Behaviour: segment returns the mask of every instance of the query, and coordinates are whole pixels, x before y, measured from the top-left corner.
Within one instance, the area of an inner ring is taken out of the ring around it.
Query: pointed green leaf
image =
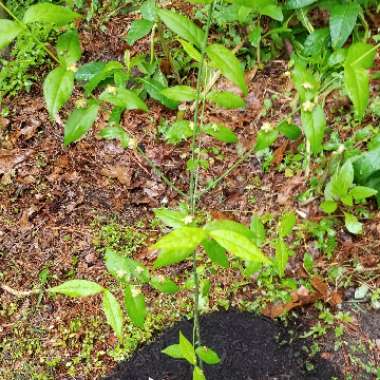
[[[279,135],[279,133],[277,129],[273,129],[269,131],[266,131],[262,129],[258,132],[256,140],[255,151],[258,152],[268,148],[276,141]]]
[[[275,242],[275,254],[274,265],[277,270],[278,275],[282,278],[285,274],[285,270],[288,263],[289,255],[289,249],[286,244],[282,239],[279,239],[279,240]]]
[[[120,141],[122,147],[126,149],[129,147],[130,140],[130,136],[128,134],[123,128],[118,126],[113,126],[115,127],[106,127],[102,129],[99,133],[100,137],[107,140],[116,139]]]
[[[206,51],[208,56],[217,69],[219,69],[224,76],[230,80],[235,84],[239,86],[245,96],[248,94],[248,88],[246,82],[245,83],[244,71],[240,62],[236,57],[233,52],[228,49],[222,45],[218,44],[212,44],[207,47]]]
[[[188,18],[174,11],[162,9],[157,10],[158,15],[165,25],[176,34],[180,37],[193,44],[199,48],[201,48],[204,42],[205,36],[203,30],[196,25]]]
[[[320,205],[321,210],[328,214],[331,214],[335,212],[338,206],[337,202],[332,200],[327,200],[323,202]]]
[[[201,53],[190,43],[182,39],[178,39],[186,53],[194,60],[198,62],[202,61],[201,60]]]
[[[350,194],[356,201],[360,201],[371,197],[377,194],[378,193],[375,189],[363,186],[356,186],[350,191]]]
[[[357,217],[352,214],[345,212],[344,211],[345,221],[345,225],[347,229],[350,233],[355,234],[355,235],[360,234],[363,232],[363,228],[362,223],[359,222],[357,218]]]
[[[153,211],[156,217],[167,226],[169,227],[176,228],[184,227],[185,225],[186,218],[189,214],[185,211],[181,210],[173,210],[164,208],[160,208],[158,209],[154,209]]]
[[[301,112],[302,125],[307,139],[310,144],[311,152],[314,154],[321,152],[323,148],[323,142],[324,134],[326,126],[326,121],[324,112],[322,106],[318,104],[314,108],[312,112],[308,112],[303,110]]]
[[[205,133],[215,138],[216,140],[227,143],[236,143],[238,140],[236,134],[223,124],[221,123],[213,123],[209,124],[203,125],[202,130]]]
[[[161,352],[175,359],[183,359],[182,351],[181,350],[181,346],[178,344],[175,344],[171,345],[162,350]]]
[[[245,106],[245,101],[239,96],[231,92],[225,91],[213,91],[208,94],[207,99],[209,101],[215,104],[219,107],[226,109],[233,109],[244,108]]]
[[[0,50],[4,48],[12,42],[19,34],[22,30],[22,27],[17,24],[16,22],[5,19],[0,19]]]
[[[180,346],[183,358],[187,360],[190,364],[195,365],[196,363],[196,356],[195,351],[193,346],[188,339],[184,336],[182,332],[180,330],[179,337],[179,346]]]
[[[282,121],[277,127],[278,131],[291,140],[296,140],[301,136],[302,132],[300,128],[297,125],[289,123],[286,121]]]
[[[147,312],[144,297],[136,288],[126,284],[124,293],[125,297],[125,304],[127,311],[128,315],[131,320],[137,327],[144,328],[145,320]]]
[[[57,115],[59,111],[62,107],[68,100],[72,94],[74,83],[74,75],[73,71],[69,70],[65,67],[60,66],[55,69],[49,73],[44,82],[43,87],[44,97],[50,116],[55,120]]]
[[[205,346],[201,346],[196,349],[196,353],[201,360],[207,364],[212,365],[218,364],[221,360],[217,353],[211,349]]]
[[[64,132],[64,141],[65,147],[83,137],[88,131],[91,128],[97,117],[99,106],[95,101],[91,101],[87,107],[88,108],[74,110],[69,117],[65,125]]]
[[[153,79],[139,78],[139,81],[144,84],[144,89],[148,92],[149,96],[158,101],[165,106],[173,110],[177,108],[179,104],[179,102],[174,101],[168,98],[161,93],[162,90],[166,88],[164,85],[157,81]]]
[[[106,317],[107,323],[110,325],[119,341],[122,341],[123,337],[123,316],[121,308],[119,303],[112,293],[106,289],[105,289],[103,293],[103,302],[102,306]]]
[[[193,101],[196,99],[197,95],[197,91],[193,88],[189,86],[188,86],[178,85],[180,86],[176,86],[168,88],[163,89],[161,92],[164,96],[168,98],[177,102],[188,102]]]
[[[286,212],[281,218],[279,224],[279,236],[282,238],[286,237],[290,235],[295,225],[297,220],[296,215],[294,212]]]
[[[152,278],[150,282],[151,286],[162,293],[171,294],[178,292],[180,288],[179,288],[177,284],[170,279],[164,277],[158,276]]]
[[[368,105],[369,95],[369,79],[368,70],[356,67],[346,64],[344,67],[344,82],[347,93],[354,106],[355,115],[360,121],[364,116]]]
[[[211,239],[208,239],[203,241],[202,245],[211,261],[223,267],[224,268],[228,268],[229,265],[228,260],[225,249],[219,245],[216,241]]]
[[[140,19],[138,20],[134,20],[132,23],[127,35],[126,42],[130,45],[134,45],[137,40],[141,39],[150,33],[154,24],[154,22],[149,20],[144,19]]]
[[[81,17],[79,14],[66,7],[61,6],[49,3],[40,3],[31,6],[27,9],[25,13],[23,18],[23,22],[27,24],[35,22],[57,24],[55,25],[61,26],[70,23],[75,20]]]
[[[57,52],[58,58],[68,66],[74,64],[80,60],[82,52],[81,50],[78,31],[74,30],[70,30],[60,36],[57,42]]]
[[[206,380],[205,374],[204,373],[202,369],[196,366],[193,371],[193,380]]]
[[[316,0],[288,0],[287,4],[287,8],[290,9],[299,9],[305,7],[314,3],[318,1]]]
[[[262,222],[260,217],[253,215],[251,220],[250,229],[253,232],[254,236],[254,241],[257,246],[260,246],[265,242],[266,234],[265,228],[263,222]]]
[[[133,91],[117,87],[109,88],[104,91],[99,97],[100,100],[105,101],[114,105],[118,107],[123,107],[129,110],[133,110],[138,109],[138,110],[149,111],[145,103]]]
[[[70,280],[58,286],[48,289],[48,292],[53,293],[57,293],[65,295],[71,297],[83,297],[95,295],[103,291],[103,289],[101,286],[94,282],[86,280]]]

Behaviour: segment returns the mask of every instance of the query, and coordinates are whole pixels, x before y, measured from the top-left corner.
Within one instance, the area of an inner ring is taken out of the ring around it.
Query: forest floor
[[[125,346],[120,346],[102,315],[100,299],[96,297],[77,300],[60,296],[52,297],[44,293],[43,289],[73,278],[89,279],[114,288],[115,283],[105,269],[103,256],[106,246],[122,251],[151,268],[154,258],[147,248],[160,235],[160,229],[153,216],[152,209],[161,206],[176,207],[183,199],[166,185],[134,151],[122,149],[117,142],[100,140],[95,135],[106,123],[106,115],[100,115],[93,131],[74,146],[63,148],[63,127],[50,122],[39,86],[35,85],[30,92],[5,101],[10,111],[6,117],[0,117],[0,285],[0,376],[2,380],[98,379],[112,371],[117,361],[129,356],[139,346],[176,321],[192,313],[187,290],[168,296],[145,290],[150,312],[145,330],[127,327]],[[338,366],[347,379],[375,379],[375,370],[380,375],[380,312],[371,309],[368,298],[357,300],[354,296],[355,290],[363,283],[374,289],[380,286],[379,248],[380,244],[380,214],[372,203],[370,210],[372,217],[364,223],[364,235],[353,236],[344,231],[343,224],[337,227],[337,244],[331,260],[314,249],[315,238],[300,228],[298,236],[302,242],[289,263],[286,276],[297,279],[307,277],[303,264],[304,251],[314,252],[314,265],[323,279],[331,268],[344,267],[346,278],[331,288],[340,301],[329,302],[320,289],[321,297],[314,304],[292,309],[288,318],[301,320],[313,340],[310,350]],[[317,222],[322,219],[318,199],[303,203],[297,196],[308,190],[304,174],[295,165],[290,174],[284,170],[284,160],[291,159],[297,145],[281,138],[274,148],[274,158],[269,171],[263,172],[260,157],[252,155],[201,200],[200,207],[217,218],[227,218],[249,223],[252,214],[269,215],[274,221],[288,209],[296,210],[301,224],[303,219]],[[210,147],[208,152],[212,165],[203,172],[201,186],[219,175],[237,160],[242,151],[249,149],[255,140],[258,129],[265,122],[277,122],[291,110],[289,93],[292,89],[287,72],[286,59],[272,61],[251,75],[247,107],[244,111],[206,111],[206,120],[226,123],[240,137],[238,146],[217,146],[204,136],[203,147]],[[124,114],[122,126],[139,141],[147,154],[179,188],[186,190],[188,179],[185,163],[189,153],[189,144],[168,145],[158,137],[157,128],[162,118],[173,119],[175,115],[152,100],[148,100],[149,112],[144,114],[134,111]],[[261,311],[270,316],[270,308],[278,289],[268,280],[265,291],[254,281],[249,281],[231,267],[227,270],[213,270],[211,292],[203,312],[232,308],[257,312]],[[96,25],[81,32],[84,52],[82,60],[121,59],[127,46],[120,38],[130,20],[127,16],[115,16],[100,32]],[[175,279],[184,280],[191,267],[185,263],[162,271]],[[333,94],[328,99],[333,110],[341,106],[342,99]],[[142,51],[149,50],[149,40],[142,40],[133,48]],[[328,116],[332,124],[337,116],[333,111]],[[31,296],[21,293],[32,289],[37,290]],[[376,82],[373,91],[379,91],[380,81]],[[220,80],[220,89],[228,85]],[[363,124],[375,122],[369,118]],[[266,107],[269,98],[272,106]],[[205,275],[210,275],[205,265]]]

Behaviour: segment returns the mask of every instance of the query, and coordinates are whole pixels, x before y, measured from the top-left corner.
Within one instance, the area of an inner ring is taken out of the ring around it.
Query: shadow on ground
[[[243,380],[284,379],[299,380],[303,379],[328,380],[334,378],[341,379],[342,377],[331,363],[319,357],[308,358],[303,347],[310,342],[303,340],[296,340],[289,344],[287,331],[282,325],[273,321],[247,313],[242,313],[235,311],[227,312],[216,312],[203,317],[201,321],[203,344],[217,351],[221,358],[221,364],[214,366],[209,366],[205,369],[207,380]],[[171,344],[178,343],[178,335],[180,330],[190,339],[192,335],[192,324],[188,321],[183,321],[176,324],[170,329],[165,332],[154,342],[141,348],[129,361],[123,362],[107,380],[192,380],[191,367],[183,361],[172,359],[161,353],[161,350]],[[310,365],[314,365],[314,370],[310,372]],[[309,371],[305,370],[308,362]]]

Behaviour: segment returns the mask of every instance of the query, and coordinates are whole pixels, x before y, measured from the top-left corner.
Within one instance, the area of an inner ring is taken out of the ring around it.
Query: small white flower
[[[315,106],[315,104],[309,100],[305,101],[302,105],[302,109],[306,112],[312,112]]]
[[[218,125],[214,123],[214,124],[211,125],[212,130],[216,132],[218,131]]]
[[[265,122],[265,124],[264,122],[261,128],[264,132],[269,132],[273,129],[273,125],[269,122]]]
[[[187,225],[192,223],[193,221],[193,217],[190,215],[186,216],[184,219],[184,223]]]
[[[137,274],[140,274],[144,272],[144,269],[142,267],[138,266],[135,270],[136,275]]]
[[[82,98],[78,100],[77,99],[76,104],[77,108],[84,108],[87,106],[87,102],[86,99]]]
[[[190,122],[189,124],[189,128],[192,130],[194,130],[194,122]]]
[[[77,72],[78,69],[76,65],[74,64],[70,64],[72,65],[68,66],[68,70],[74,72],[74,73]]]
[[[115,86],[108,85],[106,88],[106,92],[113,94],[116,94],[117,90]]]
[[[337,150],[337,152],[338,154],[342,154],[345,150],[345,146],[342,144],[340,144]]]
[[[132,150],[134,150],[137,146],[137,140],[133,138],[131,138],[128,143],[128,148]]]
[[[132,287],[131,291],[132,295],[134,298],[140,295],[141,293],[140,289],[136,288],[137,287]]]
[[[308,82],[306,82],[301,85],[305,88],[303,89],[313,89],[313,85]]]

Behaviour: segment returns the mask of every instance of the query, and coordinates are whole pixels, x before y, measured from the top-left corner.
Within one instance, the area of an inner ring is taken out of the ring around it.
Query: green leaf
[[[86,85],[84,87],[86,96],[89,96],[91,93],[101,82],[110,77],[113,76],[115,71],[123,69],[123,65],[119,62],[115,61],[109,61],[102,69],[102,70],[93,75]]]
[[[221,123],[210,123],[212,124],[207,124],[202,127],[202,131],[207,134],[213,137],[219,141],[227,143],[235,143],[238,141],[237,137],[234,132],[233,132],[227,127]]]
[[[166,88],[164,85],[157,81],[153,79],[140,78],[139,81],[144,84],[144,88],[152,98],[158,101],[162,104],[168,108],[173,110],[177,108],[179,104],[179,103],[172,100],[168,98],[161,93],[162,90]]]
[[[80,60],[82,52],[81,50],[78,31],[74,30],[70,30],[60,36],[57,42],[57,52],[58,58],[68,66],[75,64],[76,62]]]
[[[202,29],[197,26],[188,18],[176,12],[163,9],[157,10],[158,15],[165,25],[176,34],[180,37],[189,42],[193,44],[199,48],[201,48],[203,44],[205,39],[205,35]]]
[[[369,69],[373,66],[376,53],[376,49],[372,45],[362,42],[358,42],[351,45],[348,50],[345,60],[345,64],[351,66],[355,68]]]
[[[158,268],[180,262],[186,259],[207,237],[206,231],[200,228],[192,227],[182,227],[171,232],[160,239],[157,243],[151,247],[160,251],[159,255],[154,264],[155,268]]]
[[[284,277],[285,273],[285,270],[288,263],[289,257],[289,249],[285,242],[281,239],[280,239],[275,242],[275,254],[274,265],[280,278]]]
[[[273,129],[269,131],[266,131],[262,129],[258,132],[256,139],[255,151],[258,152],[265,149],[269,148],[276,140],[279,134],[278,130],[277,129]]]
[[[185,221],[188,214],[186,211],[180,210],[173,210],[165,208],[160,208],[158,209],[154,209],[153,211],[156,217],[167,226],[169,227],[176,228],[184,227],[185,225]]]
[[[303,53],[308,56],[319,57],[321,56],[323,52],[328,46],[328,44],[330,39],[329,28],[320,28],[322,29],[317,29],[310,33],[305,40]]]
[[[252,46],[257,48],[260,44],[262,36],[263,29],[259,26],[256,26],[252,28],[248,36],[249,42],[250,42]]]
[[[364,117],[368,105],[369,95],[369,79],[368,70],[356,67],[346,64],[344,67],[344,82],[347,93],[354,106],[355,114],[356,118],[360,120]]]
[[[130,137],[124,129],[118,126],[113,126],[115,127],[106,127],[102,129],[99,133],[100,137],[107,140],[116,139],[120,141],[122,147],[126,149],[129,147],[130,139]]]
[[[318,1],[316,0],[288,0],[287,4],[287,8],[290,9],[299,9],[310,5]]]
[[[106,289],[104,289],[103,294],[103,301],[102,305],[106,318],[108,324],[110,325],[119,341],[123,341],[123,314],[119,303],[112,293]]]
[[[354,166],[355,178],[356,182],[363,185],[370,179],[370,177],[380,170],[380,147],[365,153],[361,154],[358,159],[354,161],[353,166]]]
[[[186,102],[193,101],[195,100],[197,96],[197,91],[193,88],[188,86],[178,85],[180,86],[175,86],[170,88],[166,88],[161,91],[162,94],[166,97],[172,100],[179,102]]]
[[[212,365],[218,364],[221,360],[217,353],[211,349],[205,346],[201,346],[196,349],[196,353],[201,360],[207,364]]]
[[[239,96],[233,93],[226,91],[213,91],[208,94],[207,99],[209,101],[215,104],[219,107],[226,109],[235,109],[244,108],[246,104],[244,100]]]
[[[206,231],[223,230],[229,230],[237,233],[244,236],[248,239],[252,241],[256,240],[255,239],[255,235],[253,231],[252,231],[244,225],[240,223],[231,220],[227,220],[219,219],[220,220],[215,220],[205,225],[204,227]]]
[[[312,273],[314,268],[314,260],[312,255],[308,253],[306,253],[304,254],[303,263],[304,267],[308,273]]]
[[[140,10],[142,17],[147,20],[151,21],[155,21],[157,16],[157,11],[156,7],[155,0],[147,0],[141,5]]]
[[[127,311],[128,315],[131,320],[137,327],[144,328],[145,320],[147,312],[144,297],[136,288],[126,284],[124,293],[125,299],[125,304]]]
[[[180,288],[179,288],[177,284],[170,279],[159,276],[156,276],[151,279],[150,283],[152,287],[161,292],[168,294],[172,294],[178,292]]]
[[[161,352],[175,359],[183,359],[182,351],[180,345],[178,344],[174,344],[172,345],[171,345],[162,350]]]
[[[144,19],[140,19],[138,20],[134,20],[132,23],[127,35],[126,42],[130,45],[134,45],[136,41],[144,37],[149,34],[152,29],[154,22],[149,20]]]
[[[354,179],[354,171],[352,161],[348,159],[340,169],[338,169],[331,179],[330,184],[331,182],[331,192],[334,198],[337,199],[347,196],[349,189],[352,187]]]
[[[184,336],[182,332],[180,330],[179,335],[179,344],[183,358],[187,360],[190,364],[195,365],[196,363],[196,356],[195,351],[193,346],[188,339]]]
[[[307,100],[313,100],[318,93],[320,85],[319,81],[317,77],[311,70],[307,69],[304,62],[296,58],[294,67],[292,73],[292,79],[294,83],[296,89],[299,94],[301,102],[305,102]]]
[[[19,34],[22,30],[21,26],[20,26],[15,22],[8,20],[4,19],[0,19],[0,50],[4,48],[12,42]]]
[[[244,71],[240,62],[236,57],[233,52],[228,49],[222,45],[218,44],[212,44],[207,47],[206,51],[208,56],[216,68],[219,69],[224,76],[238,86],[239,86],[245,96],[248,94],[248,88],[246,82],[245,83]]]
[[[206,380],[205,374],[204,373],[202,369],[196,366],[193,371],[193,380]]]
[[[64,67],[60,66],[55,69],[49,73],[44,82],[43,87],[44,97],[50,116],[55,120],[57,115],[59,111],[62,107],[68,100],[71,96],[73,90],[74,82],[74,75],[73,71],[68,70]]]
[[[79,68],[75,74],[75,79],[78,81],[85,81],[85,82],[89,81],[96,75],[101,72],[102,72],[106,65],[106,63],[104,62],[98,61],[94,61],[83,65],[79,67]]]
[[[357,201],[360,201],[371,197],[377,194],[378,193],[377,190],[368,187],[362,186],[356,186],[350,191],[350,195]]]
[[[58,286],[48,289],[49,293],[57,293],[65,295],[71,297],[85,297],[95,295],[103,291],[104,290],[101,286],[94,282],[85,280],[70,280]]]
[[[270,264],[271,262],[247,237],[238,233],[228,230],[215,230],[209,232],[210,236],[219,244],[232,254],[244,260],[251,261],[258,261],[266,264]]]
[[[77,141],[85,135],[92,126],[96,119],[98,114],[99,106],[95,101],[90,101],[87,108],[81,109],[76,109],[72,112],[67,121],[64,128],[64,145],[67,146],[72,143]]]
[[[48,3],[41,3],[30,6],[25,13],[22,21],[26,24],[35,23],[33,22],[48,23],[55,24],[61,26],[70,23],[75,20],[81,17],[79,14],[66,7],[61,6]]]
[[[312,112],[301,111],[301,116],[303,128],[308,142],[310,143],[311,152],[315,155],[323,150],[323,142],[324,134],[326,126],[326,121],[324,112],[322,106],[318,104],[314,108]]]
[[[349,213],[344,212],[345,220],[345,225],[348,231],[353,234],[357,235],[362,233],[363,229],[362,223],[359,222],[356,216],[353,215]]]
[[[274,3],[272,4],[268,4],[261,8],[258,8],[258,12],[262,15],[268,16],[277,21],[282,22],[284,18],[283,15],[282,8]]]
[[[335,212],[338,206],[337,202],[336,202],[332,200],[325,200],[327,201],[323,201],[320,205],[321,210],[326,213],[329,214],[331,214]]]
[[[356,24],[357,18],[359,14],[360,10],[360,5],[354,2],[342,4],[335,3],[329,8],[330,12],[329,24],[331,37],[332,45],[334,49],[342,47],[348,38],[351,34]]]
[[[286,212],[281,218],[279,224],[279,236],[282,238],[286,237],[290,235],[295,225],[297,220],[296,216],[294,212]]]
[[[254,241],[257,246],[260,246],[265,242],[266,234],[265,228],[263,223],[262,222],[260,217],[253,215],[251,220],[250,229],[253,233],[254,235]]]
[[[100,100],[105,101],[114,105],[118,107],[123,107],[129,110],[136,110],[134,109],[142,110],[147,112],[148,110],[146,105],[133,91],[117,87],[110,89],[106,89],[99,97]]]
[[[296,140],[301,136],[302,132],[300,128],[297,125],[289,123],[286,121],[282,121],[277,127],[278,131],[291,140]]]
[[[190,43],[182,39],[178,38],[178,40],[181,44],[186,53],[194,60],[198,62],[202,61],[201,60],[201,53]]]
[[[219,265],[224,268],[228,268],[229,265],[228,260],[225,249],[218,244],[215,240],[209,239],[207,239],[203,241],[202,245],[205,250],[206,253],[212,262]]]
[[[193,122],[191,122],[187,120],[180,120],[173,123],[173,125],[169,127],[169,129],[165,132],[164,137],[167,142],[171,144],[177,144],[181,142],[182,141],[187,139],[193,135]]]
[[[133,280],[137,281],[142,284],[148,282],[150,278],[149,272],[143,265],[136,261],[127,257],[120,255],[108,247],[105,254],[105,264],[108,271],[115,278],[120,281],[129,282]]]

